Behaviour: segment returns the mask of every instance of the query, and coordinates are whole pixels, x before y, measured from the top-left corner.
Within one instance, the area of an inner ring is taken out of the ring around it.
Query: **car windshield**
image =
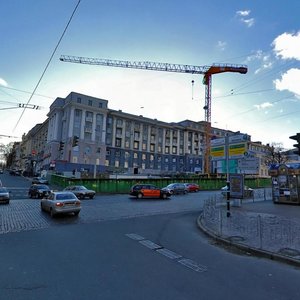
[[[37,185],[35,186],[39,189],[49,189],[47,185]]]
[[[80,190],[86,190],[88,189],[84,186],[78,186],[77,189]]]

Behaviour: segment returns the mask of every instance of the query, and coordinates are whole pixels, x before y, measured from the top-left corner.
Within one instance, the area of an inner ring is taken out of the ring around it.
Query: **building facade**
[[[203,162],[202,156],[203,152],[205,122],[196,122],[188,120],[176,123],[169,123],[123,112],[119,110],[108,109],[108,101],[77,93],[72,92],[65,98],[57,98],[50,107],[48,115],[48,130],[44,164],[44,168],[53,168],[59,171],[86,170],[90,173],[102,173],[157,174],[185,172],[201,173]],[[225,134],[225,130],[214,128],[214,134],[221,136]]]

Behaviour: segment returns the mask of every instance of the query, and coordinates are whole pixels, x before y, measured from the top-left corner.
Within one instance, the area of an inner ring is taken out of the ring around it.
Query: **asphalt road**
[[[0,300],[50,299],[179,299],[281,299],[299,299],[299,269],[272,261],[249,256],[243,253],[232,252],[217,246],[200,232],[196,225],[197,212],[185,212],[97,221],[89,223],[79,223],[75,217],[58,218],[47,228],[8,233],[0,235]]]
[[[84,299],[152,299],[198,299],[234,299],[253,300],[267,299],[277,300],[300,299],[299,268],[269,260],[255,257],[217,245],[203,234],[196,225],[196,220],[202,208],[203,200],[213,195],[210,191],[173,197],[169,200],[157,200],[151,199],[139,201],[126,195],[98,196],[93,200],[82,201],[82,210],[79,217],[68,216],[51,219],[49,215],[41,212],[39,206],[39,201],[27,199],[12,200],[10,205],[0,205],[0,300],[65,299],[79,300]]]

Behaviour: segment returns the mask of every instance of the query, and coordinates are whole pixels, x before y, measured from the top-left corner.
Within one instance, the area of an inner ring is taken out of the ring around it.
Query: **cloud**
[[[8,84],[4,79],[0,78],[0,86],[3,86],[7,87],[8,85]]]
[[[242,11],[238,11],[235,13],[239,16],[245,17],[249,15],[251,11],[249,10],[246,10]]]
[[[257,50],[255,53],[247,57],[247,62],[259,61],[260,67],[253,72],[256,74],[257,74],[264,70],[272,68],[273,64],[271,56],[269,54],[265,54],[262,50]]]
[[[300,31],[298,31],[298,32],[294,34],[290,33],[286,33],[286,32],[280,35],[271,43],[274,48],[275,55],[283,59],[293,59],[300,60],[300,50],[299,52],[300,46]]]
[[[218,41],[217,46],[221,51],[224,51],[226,49],[227,43],[222,41]]]
[[[281,79],[276,79],[274,82],[276,89],[280,91],[287,90],[293,93],[298,97],[300,97],[300,87],[299,83],[300,73],[300,69],[292,68],[282,75]]]
[[[258,110],[262,110],[270,107],[273,107],[273,104],[269,102],[266,102],[258,105],[254,105]]]
[[[250,10],[241,10],[236,12],[236,15],[242,23],[243,23],[249,28],[253,26],[255,22],[255,19],[249,17],[251,12]],[[250,18],[245,18],[248,17]]]

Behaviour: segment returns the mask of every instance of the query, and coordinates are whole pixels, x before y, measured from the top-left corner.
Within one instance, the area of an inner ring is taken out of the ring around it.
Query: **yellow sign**
[[[225,147],[223,146],[219,146],[221,147],[215,147],[211,148],[211,153],[210,153],[212,157],[224,157],[225,155]]]
[[[240,143],[242,144],[234,144],[229,146],[229,157],[235,156],[239,156],[244,155],[244,154],[246,151],[246,144],[244,143]]]

